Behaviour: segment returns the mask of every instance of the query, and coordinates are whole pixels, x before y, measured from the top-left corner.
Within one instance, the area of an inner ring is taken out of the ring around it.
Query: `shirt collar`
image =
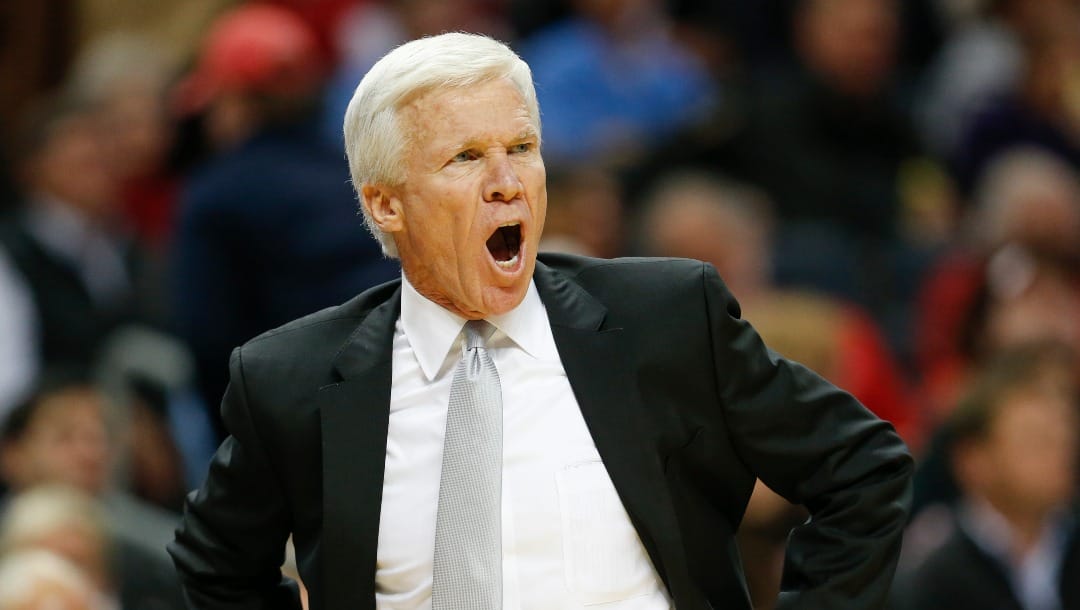
[[[421,295],[402,273],[401,320],[404,332],[428,381],[433,380],[438,374],[448,354],[461,332],[466,320]],[[546,312],[534,283],[530,281],[527,292],[522,302],[510,312],[486,318],[498,331],[490,340],[497,343],[500,334],[508,338],[515,344],[534,358],[543,359],[558,359]]]
[[[558,360],[558,357],[545,307],[540,298],[534,282],[530,281],[525,297],[519,305],[505,314],[491,317],[487,320],[519,347],[534,358],[546,360]]]
[[[973,497],[961,503],[958,513],[959,523],[971,539],[985,552],[1006,565],[1013,566],[1014,560],[1015,532],[1011,524],[985,499]],[[1067,514],[1063,511],[1051,515],[1045,524],[1036,548],[1041,552],[1064,552],[1063,541],[1067,539],[1071,524]]]

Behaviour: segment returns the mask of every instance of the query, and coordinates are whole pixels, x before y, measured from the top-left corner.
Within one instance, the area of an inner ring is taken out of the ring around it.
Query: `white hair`
[[[84,602],[87,609],[104,608],[103,597],[92,584],[89,578],[70,562],[51,552],[43,550],[27,550],[6,555],[0,563],[0,608],[22,607],[30,603],[38,603],[45,607],[67,607],[62,604],[64,598],[57,596],[61,593]]]
[[[93,498],[81,490],[63,484],[47,484],[33,487],[20,493],[10,500],[0,520],[0,552],[6,553],[25,548],[34,548],[44,537],[68,527],[74,527],[104,542],[106,534],[105,519],[100,507]]]
[[[530,69],[526,63],[504,44],[486,36],[462,33],[447,33],[405,43],[389,52],[372,67],[358,85],[344,115],[344,138],[353,186],[360,198],[364,184],[398,185],[405,181],[403,162],[407,135],[398,120],[398,111],[409,102],[434,89],[466,87],[507,77],[522,95],[538,134],[540,130],[540,116]],[[378,239],[386,256],[397,258],[398,254],[392,237],[382,232],[362,205],[366,227]]]

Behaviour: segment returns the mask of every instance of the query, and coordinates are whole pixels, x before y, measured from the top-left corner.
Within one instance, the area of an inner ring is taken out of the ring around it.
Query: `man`
[[[340,146],[328,146],[318,132],[317,109],[326,70],[315,33],[301,18],[284,8],[266,3],[243,3],[216,19],[205,38],[197,66],[179,89],[183,109],[200,114],[215,154],[192,173],[179,206],[170,277],[171,311],[177,332],[193,351],[200,395],[209,407],[217,403],[228,382],[226,365],[230,351],[236,345],[296,317],[341,302],[400,273],[392,261],[384,260],[375,244],[354,226],[356,211]],[[210,410],[215,432],[222,432],[215,408]]]
[[[951,469],[962,494],[954,510],[956,525],[951,535],[909,574],[905,574],[895,592],[895,607],[904,610],[980,610],[990,608],[1005,610],[1056,610],[1080,607],[1080,538],[1077,534],[1077,461],[1080,456],[1080,420],[1076,405],[1075,355],[1069,348],[1057,343],[1038,342],[1005,350],[991,360],[950,418]]]
[[[106,151],[95,107],[77,99],[55,98],[27,117],[17,152],[16,167],[25,198],[19,207],[0,221],[0,363],[0,413],[5,414],[27,397],[40,370],[60,366],[92,367],[111,334],[122,325],[152,319],[152,308],[137,287],[143,277],[142,258],[117,227],[116,186],[104,161]]]
[[[222,413],[231,435],[218,451],[205,486],[191,498],[171,550],[194,608],[298,608],[295,585],[280,578],[281,551],[291,532],[311,608],[567,608],[606,603],[608,608],[749,608],[733,538],[756,475],[788,499],[808,505],[813,519],[794,531],[781,606],[805,608],[873,608],[885,601],[908,503],[911,458],[891,427],[809,371],[768,353],[711,267],[694,261],[636,259],[620,261],[535,255],[546,208],[545,173],[540,153],[539,112],[528,66],[506,47],[482,36],[448,34],[404,44],[379,61],[363,79],[345,117],[347,149],[366,224],[403,267],[403,280],[375,288],[346,303],[269,332],[234,352]]]

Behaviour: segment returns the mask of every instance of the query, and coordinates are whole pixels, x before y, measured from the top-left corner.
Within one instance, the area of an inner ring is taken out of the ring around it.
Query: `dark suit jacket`
[[[1024,610],[1010,582],[1007,570],[999,561],[983,551],[962,528],[956,527],[950,537],[911,573],[897,579],[897,586],[893,594],[893,610]],[[1073,530],[1068,541],[1059,578],[1059,590],[1063,610],[1080,608],[1080,536]]]
[[[811,372],[768,351],[752,328],[739,319],[739,307],[711,266],[695,261],[647,259],[603,260],[547,255],[537,265],[535,277],[567,375],[603,462],[650,557],[680,610],[750,608],[733,537],[757,476],[782,495],[809,508],[813,519],[792,532],[780,607],[838,609],[878,608],[886,599],[910,499],[911,457],[890,425]],[[232,380],[221,410],[232,436],[219,448],[205,486],[189,498],[184,519],[171,550],[194,608],[297,608],[293,589],[279,575],[284,540],[293,532],[299,568],[314,609],[374,608],[374,581],[391,377],[391,342],[400,304],[400,285],[395,282],[372,289],[340,307],[325,310],[258,337],[232,354]]]

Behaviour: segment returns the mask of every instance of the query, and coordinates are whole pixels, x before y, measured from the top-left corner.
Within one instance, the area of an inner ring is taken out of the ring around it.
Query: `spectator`
[[[1080,607],[1080,539],[1076,534],[1077,461],[1080,456],[1080,422],[1076,402],[1076,377],[1058,373],[1076,370],[1069,352],[1037,344],[1004,352],[987,365],[949,420],[950,467],[962,494],[955,507],[956,526],[952,534],[909,575],[900,579],[895,590],[898,610],[972,609],[1035,610]]]
[[[190,176],[181,204],[179,224],[172,254],[172,300],[177,330],[194,352],[201,391],[207,405],[216,405],[226,385],[228,355],[232,348],[260,332],[298,316],[344,301],[366,288],[397,276],[396,266],[383,258],[375,241],[362,228],[341,150],[329,148],[319,136],[315,114],[324,72],[313,35],[298,17],[278,7],[251,3],[224,14],[208,32],[197,67],[180,89],[184,105],[203,114],[210,139],[220,152]]]
[[[678,129],[705,117],[715,93],[706,67],[672,36],[660,2],[656,0],[609,1],[574,0],[572,16],[534,33],[520,44],[522,57],[531,65],[544,118],[544,144],[546,160],[554,166],[587,162],[606,164],[627,163],[676,133]]]
[[[95,107],[73,99],[57,99],[42,106],[25,124],[17,159],[18,176],[26,198],[19,212],[0,222],[0,327],[4,329],[0,336],[0,415],[4,414],[28,391],[39,369],[57,366],[92,366],[109,335],[123,324],[152,320],[155,314],[142,297],[142,257],[117,222],[117,186],[109,170]]]
[[[64,485],[42,485],[21,492],[8,502],[0,528],[0,549],[7,555],[38,549],[55,553],[69,561],[84,575],[95,591],[86,601],[98,598],[114,607],[143,609],[180,610],[183,606],[174,574],[161,570],[156,559],[110,535],[101,506],[91,497],[78,489]]]
[[[922,95],[918,102],[921,126],[925,140],[937,154],[950,155],[956,146],[964,127],[986,102],[1013,89],[1020,78],[1023,66],[1022,36],[1030,28],[1033,15],[1052,2],[1029,2],[1022,0],[968,2],[972,14],[954,14],[954,31],[926,73]]]
[[[610,173],[598,168],[581,167],[562,171],[553,171],[548,174],[548,204],[544,230],[539,247],[541,251],[553,251],[599,257],[614,257],[624,254],[624,211],[620,186]]]
[[[915,133],[896,100],[895,73],[900,20],[896,0],[800,0],[793,19],[793,34],[798,65],[794,72],[763,84],[749,106],[749,123],[737,144],[738,171],[767,190],[776,203],[780,221],[823,221],[837,225],[841,239],[849,241],[861,236],[879,240],[896,237],[899,210],[897,172],[903,162],[919,154]]]
[[[908,297],[927,257],[923,235],[935,233],[940,213],[923,213],[924,208],[938,208],[939,201],[927,201],[925,190],[910,188],[903,181],[909,167],[925,159],[902,100],[898,66],[901,8],[896,0],[797,0],[791,21],[795,63],[750,73],[744,94],[730,96],[704,128],[686,131],[677,142],[649,159],[648,170],[694,167],[725,173],[764,190],[774,203],[776,220],[773,265],[777,284],[813,288],[862,305],[882,324],[889,341],[901,354],[906,354]]]
[[[1073,99],[1073,92],[1080,79],[1080,7],[1072,2],[1049,1],[1024,3],[1041,9],[1038,20],[1034,16],[1023,40],[1024,66],[1015,87],[988,103],[964,125],[962,136],[951,160],[961,191],[970,195],[984,169],[1003,151],[1020,146],[1033,146],[1045,149],[1068,161],[1075,168],[1080,168],[1080,141],[1076,135],[1080,126],[1080,113]]]
[[[377,60],[396,46],[412,39],[453,31],[485,33],[499,39],[509,39],[509,28],[499,2],[484,0],[386,0],[353,2],[335,22],[334,42],[341,56],[340,63],[328,83],[321,129],[335,148],[340,149],[344,146],[341,127],[346,109],[358,82]],[[542,6],[533,1],[532,7]],[[300,0],[300,4],[311,2]]]
[[[1080,177],[1065,161],[1043,150],[1023,146],[1003,153],[990,164],[977,183],[975,200],[959,238],[930,270],[919,292],[916,333],[918,365],[922,381],[921,398],[931,412],[942,414],[951,408],[974,360],[979,357],[974,340],[986,333],[985,314],[994,302],[1005,308],[1014,298],[1024,297],[1029,303],[1039,293],[1027,291],[1036,275],[1033,270],[1054,266],[1060,271],[1045,271],[1042,276],[1060,275],[1080,260]],[[1069,321],[1070,311],[1051,311],[1029,320],[1030,324],[1049,326]],[[1058,285],[1063,296],[1070,291],[1059,281],[1044,277],[1041,286]]]
[[[117,181],[117,194],[120,211],[138,243],[159,262],[171,234],[179,178],[170,166],[169,154],[174,144],[173,128],[166,104],[166,87],[175,70],[164,52],[149,39],[132,33],[115,33],[91,42],[80,54],[73,67],[68,87],[72,95],[95,101],[102,124],[102,134],[109,172]]]

